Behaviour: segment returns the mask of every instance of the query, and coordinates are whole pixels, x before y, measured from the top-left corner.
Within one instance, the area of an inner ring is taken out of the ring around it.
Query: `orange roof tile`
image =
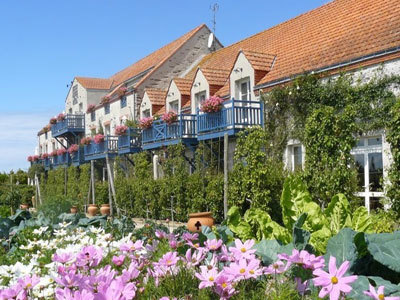
[[[159,66],[169,58],[181,47],[195,34],[201,29],[207,25],[203,24],[185,34],[179,38],[136,62],[130,66],[124,69],[110,77],[110,78],[114,80],[114,85],[117,85],[147,70],[151,69],[140,81],[137,85],[138,85],[142,82],[156,70],[158,66]]]
[[[222,97],[229,96],[230,92],[230,84],[229,80],[227,80],[224,86],[216,92],[215,93],[216,96]]]
[[[400,9],[399,0],[336,0],[261,32],[206,56],[192,71],[188,73],[187,78],[192,78],[198,67],[210,69],[228,69],[232,67],[238,53],[241,49],[254,52],[276,54],[276,59],[272,68],[259,82],[259,84],[274,82],[295,75],[333,65],[378,52],[400,46]]]
[[[165,102],[167,91],[165,90],[149,88],[144,90],[146,91],[145,92],[148,96],[150,100],[152,105],[164,105],[165,103]]]
[[[223,86],[227,80],[227,77],[228,79],[230,73],[230,69],[210,68],[201,67],[200,69],[210,85],[212,85]]]
[[[106,90],[110,89],[113,83],[113,80],[111,79],[98,78],[82,77],[75,77],[75,78],[84,88],[89,89],[97,89]]]
[[[276,57],[276,55],[269,54],[265,53],[252,51],[248,50],[244,50],[240,51],[242,52],[251,64],[255,70],[265,71],[267,72],[271,70],[273,64]]]
[[[181,94],[182,95],[189,95],[191,94],[191,90],[192,80],[185,78],[174,78],[173,80],[175,83]]]

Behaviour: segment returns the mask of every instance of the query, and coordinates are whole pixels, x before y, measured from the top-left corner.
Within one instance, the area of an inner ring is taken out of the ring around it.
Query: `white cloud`
[[[45,112],[25,113],[0,113],[0,172],[9,172],[10,170],[25,169],[25,170],[29,168],[29,164],[26,159],[28,155],[33,155],[36,147],[38,146],[37,132],[47,124],[50,117],[56,113]]]

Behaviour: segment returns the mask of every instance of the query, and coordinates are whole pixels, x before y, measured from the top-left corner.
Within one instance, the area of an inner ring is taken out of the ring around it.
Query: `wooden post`
[[[95,161],[91,160],[91,181],[92,197],[92,204],[95,204],[95,186],[94,169],[94,162]]]
[[[227,217],[228,207],[228,144],[229,146],[228,139],[228,135],[226,132],[224,135],[224,204],[224,219],[228,218]]]
[[[110,164],[110,161],[108,156],[107,154],[106,159],[107,171],[110,184],[111,188],[112,196],[110,199],[111,200],[109,204],[110,204],[110,215],[113,216],[112,198],[114,198],[114,201],[116,201],[116,195],[114,183],[114,178],[113,169]]]

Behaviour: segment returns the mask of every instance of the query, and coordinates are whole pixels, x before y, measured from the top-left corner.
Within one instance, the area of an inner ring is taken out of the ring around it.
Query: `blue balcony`
[[[118,154],[118,137],[116,136],[106,136],[103,142],[97,144],[92,141],[91,144],[87,145],[84,146],[84,156],[86,161],[94,160],[99,159],[103,159],[107,157],[107,156],[112,158],[113,157]]]
[[[78,151],[71,154],[71,157],[72,165],[77,166],[81,165],[85,163],[84,148],[80,146]]]
[[[71,134],[74,136],[78,135],[80,133],[84,133],[85,131],[85,115],[83,114],[75,115],[71,114],[67,114],[64,120],[63,121],[59,121],[51,126],[51,130],[52,134],[53,137],[57,137],[62,136],[67,134]]]
[[[161,120],[154,121],[152,127],[148,129],[142,130],[142,148],[146,150],[149,149],[153,149],[168,145],[177,144],[181,142],[185,144],[193,144],[197,142],[196,137],[196,115],[186,114],[178,114],[178,120],[174,123],[169,125]]]
[[[119,155],[132,153],[136,153],[141,151],[141,130],[136,128],[128,128],[126,134],[118,137],[118,153]]]
[[[224,102],[223,107],[219,112],[211,113],[205,113],[197,112],[197,136],[198,140],[204,140],[216,138],[223,136],[226,132],[229,135],[235,135],[238,131],[251,126],[264,126],[263,113],[263,102],[257,101],[246,101],[234,99]]]
[[[46,170],[50,170],[51,166],[51,160],[50,158],[46,158],[41,161],[43,161],[43,165],[45,169]]]
[[[53,157],[53,166],[56,168],[62,166],[67,166],[71,164],[71,158],[69,154],[70,153],[64,153],[66,154],[58,155]]]

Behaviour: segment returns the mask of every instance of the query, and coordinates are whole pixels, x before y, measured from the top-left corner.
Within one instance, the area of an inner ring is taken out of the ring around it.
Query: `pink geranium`
[[[68,153],[72,155],[73,154],[79,151],[79,146],[76,144],[72,144],[68,149],[68,151],[67,149]]]
[[[96,106],[93,104],[89,104],[87,107],[86,113],[92,113],[95,109]]]
[[[97,134],[93,139],[94,143],[99,144],[103,142],[104,142],[105,137],[103,137],[105,136],[101,134]]]
[[[153,117],[144,117],[146,118],[142,118],[139,122],[139,124],[140,128],[145,129],[151,128],[154,120]]]
[[[91,143],[92,139],[91,137],[83,137],[80,142],[82,145],[89,145]]]
[[[49,155],[52,157],[57,156],[57,150],[53,150]]]
[[[329,262],[329,274],[322,269],[318,269],[313,271],[313,275],[318,276],[312,280],[315,286],[323,286],[319,294],[319,297],[322,298],[329,294],[330,300],[338,300],[342,292],[345,294],[349,293],[352,289],[349,284],[357,280],[358,277],[354,275],[352,276],[344,276],[349,268],[349,261],[344,261],[338,269],[336,266],[336,258],[331,255]]]
[[[128,129],[129,128],[125,125],[118,125],[120,126],[116,126],[115,130],[115,134],[119,136],[124,135],[125,135]]]
[[[65,114],[61,113],[57,116],[57,121],[61,121],[65,120],[66,117]]]
[[[33,162],[33,156],[28,156],[27,159],[28,162]]]
[[[47,159],[49,156],[49,154],[47,153],[43,153],[42,156],[43,159]]]
[[[57,122],[57,118],[54,118],[54,117],[50,119],[49,123],[52,125],[56,124]]]
[[[370,297],[375,300],[400,300],[400,297],[396,296],[390,297],[386,297],[384,294],[384,286],[379,286],[377,290],[370,284],[369,287],[369,291],[364,291],[364,294]]]
[[[67,153],[67,150],[64,148],[59,149],[57,150],[57,154],[58,156],[63,155]]]
[[[224,100],[217,96],[211,96],[211,97],[205,100],[204,101],[201,105],[201,111],[207,113],[211,113],[220,111],[222,108],[222,104],[224,101]]]
[[[177,121],[178,117],[176,112],[172,111],[168,112],[167,112],[162,115],[162,120],[169,125],[170,125]]]

